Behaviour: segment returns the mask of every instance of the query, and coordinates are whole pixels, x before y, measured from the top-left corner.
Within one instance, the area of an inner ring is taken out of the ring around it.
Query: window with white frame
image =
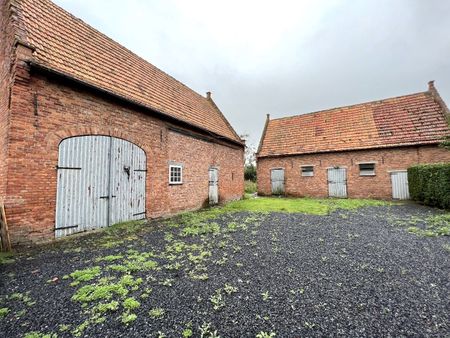
[[[170,165],[169,168],[169,184],[182,184],[182,173],[183,169],[181,165]]]
[[[301,175],[307,177],[315,176],[314,175],[314,167],[312,166],[301,166]]]
[[[375,163],[361,163],[359,164],[360,176],[374,176],[375,174]]]

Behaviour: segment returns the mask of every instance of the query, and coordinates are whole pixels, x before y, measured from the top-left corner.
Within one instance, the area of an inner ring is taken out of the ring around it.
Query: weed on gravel
[[[39,249],[14,256],[14,261],[1,265],[0,278],[8,282],[0,287],[0,337],[42,336],[109,337],[113,336],[190,337],[284,337],[338,335],[359,336],[375,336],[442,335],[448,332],[445,277],[449,273],[448,252],[450,245],[445,236],[431,239],[416,236],[405,230],[410,225],[442,233],[448,218],[434,209],[367,200],[342,200],[259,198],[230,203],[224,207],[186,213],[162,221],[122,223],[103,232],[66,240]],[[404,221],[403,228],[397,226]]]

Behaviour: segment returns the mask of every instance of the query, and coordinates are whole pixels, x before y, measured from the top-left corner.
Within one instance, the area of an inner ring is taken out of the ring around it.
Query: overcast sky
[[[450,1],[425,0],[321,1],[259,1],[133,0],[54,0],[59,5],[203,95],[208,91],[213,92],[213,98],[239,134],[250,133],[250,142],[257,145],[267,112],[275,118],[417,92],[426,90],[428,81],[433,79],[444,100],[450,104]]]

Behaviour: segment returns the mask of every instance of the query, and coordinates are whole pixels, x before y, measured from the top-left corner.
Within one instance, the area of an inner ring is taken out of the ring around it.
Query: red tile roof
[[[71,77],[83,82],[193,125],[202,128],[231,140],[241,142],[239,137],[225,118],[211,100],[206,99],[183,84],[159,69],[48,0],[13,0],[11,9],[14,13],[15,25],[19,41],[34,48],[34,62],[41,66]]]
[[[269,120],[263,133],[259,150],[258,157],[297,154],[301,154],[364,149],[439,143],[445,135],[450,135],[450,130],[445,118],[446,107],[438,95],[431,81],[431,91],[360,104],[289,117]]]

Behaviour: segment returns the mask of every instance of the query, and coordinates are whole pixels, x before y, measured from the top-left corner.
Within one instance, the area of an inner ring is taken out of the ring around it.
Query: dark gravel
[[[254,337],[261,331],[276,333],[278,337],[340,336],[360,337],[403,336],[450,336],[450,257],[448,237],[429,238],[417,236],[406,231],[409,220],[440,213],[434,209],[409,204],[396,206],[363,208],[355,211],[337,211],[328,216],[273,213],[262,216],[247,224],[248,228],[228,233],[229,237],[207,235],[202,239],[212,253],[205,263],[209,279],[205,281],[189,279],[189,265],[185,259],[179,259],[184,267],[177,271],[139,271],[135,274],[144,278],[144,282],[134,294],[142,305],[132,313],[138,314],[136,321],[126,327],[120,320],[122,309],[109,314],[103,323],[91,325],[83,332],[83,336],[108,337],[157,337],[159,331],[170,337],[180,337],[184,329],[191,327],[195,338],[200,336],[199,326],[206,323],[222,337]],[[71,330],[88,318],[80,304],[70,300],[77,288],[69,285],[72,280],[61,279],[65,275],[90,266],[108,264],[92,262],[95,258],[132,249],[159,252],[165,248],[167,233],[179,234],[180,229],[154,223],[143,232],[118,236],[128,240],[121,246],[107,249],[99,247],[103,234],[94,234],[42,247],[20,254],[14,263],[0,265],[0,307],[7,307],[11,310],[4,318],[0,318],[0,337],[22,337],[26,332],[56,333],[59,337],[72,336]],[[229,295],[222,291],[225,306],[215,311],[209,298],[219,289],[223,289],[226,283],[238,288],[237,292]],[[231,220],[240,224],[251,214],[243,213],[220,216],[216,222],[224,229]],[[164,318],[152,319],[148,314],[148,310],[159,307],[165,310]],[[11,299],[11,294],[28,292],[29,300]],[[149,297],[141,300],[138,296],[147,287],[154,289]],[[198,236],[181,239],[190,243],[202,243]],[[60,332],[60,324],[72,324],[70,331]],[[168,278],[174,279],[171,287],[158,284]],[[225,253],[228,260],[222,265],[215,263],[223,258]],[[226,241],[228,246],[221,248],[220,241]],[[49,282],[53,277],[58,277],[57,281]]]

